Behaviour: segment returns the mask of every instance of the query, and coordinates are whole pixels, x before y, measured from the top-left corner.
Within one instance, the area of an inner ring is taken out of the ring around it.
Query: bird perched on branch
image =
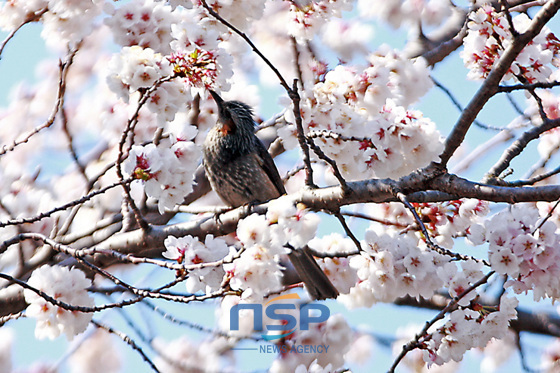
[[[215,91],[210,91],[218,107],[218,120],[216,124],[209,132],[204,143],[204,168],[212,188],[226,204],[232,207],[238,207],[246,204],[262,202],[277,198],[286,193],[282,180],[272,158],[265,147],[255,134],[255,123],[252,117],[252,109],[247,105],[238,101],[224,101]],[[310,253],[308,247],[293,249],[288,256],[300,279],[304,282],[309,293],[315,299],[335,298],[339,293],[326,276]]]

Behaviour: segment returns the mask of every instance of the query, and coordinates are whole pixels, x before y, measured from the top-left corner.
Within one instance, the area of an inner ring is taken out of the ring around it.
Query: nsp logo
[[[230,309],[230,330],[239,330],[239,314],[241,310],[253,310],[253,329],[259,331],[263,331],[262,338],[269,341],[286,337],[298,330],[309,330],[310,324],[324,322],[330,317],[330,311],[328,307],[322,304],[316,303],[306,303],[300,304],[297,301],[301,299],[298,294],[293,293],[275,297],[264,304],[264,313],[262,304],[237,304]],[[280,321],[280,324],[271,324],[263,327],[263,314],[265,314],[269,319]],[[299,329],[298,326],[298,321],[295,316],[285,313],[281,313],[281,311],[297,310],[299,306]],[[295,300],[291,303],[273,303],[284,300]],[[267,331],[278,332],[278,334],[263,334]]]

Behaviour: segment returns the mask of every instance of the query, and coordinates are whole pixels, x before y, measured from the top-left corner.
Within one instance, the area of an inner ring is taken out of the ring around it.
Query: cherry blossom
[[[372,230],[367,230],[365,240],[362,244],[363,250],[359,255],[350,258],[350,266],[356,271],[359,281],[351,288],[349,293],[340,295],[339,300],[349,308],[368,307],[378,302],[390,302],[399,297],[407,295],[415,297],[429,297],[444,285],[444,279],[449,281],[453,278],[447,279],[443,275],[431,276],[450,259],[429,250],[418,248],[418,239],[411,235],[398,235],[378,234]],[[454,264],[450,264],[452,268],[456,268]]]
[[[483,347],[487,345],[490,340],[494,338],[499,339],[506,337],[509,320],[515,318],[517,314],[516,307],[518,303],[517,299],[505,295],[500,298],[500,304],[496,309],[488,310],[481,309],[475,310],[467,308],[463,309],[458,309],[450,313],[449,318],[444,325],[438,328],[431,334],[431,338],[427,338],[426,347],[423,352],[424,360],[429,363],[440,365],[450,361],[461,361],[465,352],[466,351],[475,347]]]
[[[485,225],[486,230],[485,236],[489,244],[489,262],[498,273],[507,274],[510,278],[505,285],[511,287],[518,294],[532,290],[533,297],[536,301],[546,297],[554,299],[559,299],[558,285],[560,270],[558,263],[560,252],[558,245],[557,225],[550,221],[540,225],[540,216],[538,211],[535,207],[528,204],[520,204],[500,212],[487,221]]]
[[[51,303],[33,291],[26,289],[24,293],[26,301],[29,305],[26,311],[27,316],[37,319],[35,335],[38,339],[54,339],[64,332],[69,340],[86,329],[92,317],[93,313],[66,310]],[[88,294],[86,289],[91,285],[91,281],[87,279],[82,271],[65,267],[44,265],[33,272],[28,282],[30,286],[43,292],[61,302],[74,306],[92,307],[94,303],[93,299]]]
[[[484,5],[470,15],[470,20],[468,24],[468,33],[464,41],[464,50],[462,54],[465,65],[470,71],[468,75],[471,79],[484,79],[496,65],[500,57],[512,42],[513,38],[511,30],[505,14],[497,12],[489,5]],[[520,53],[504,78],[505,81],[514,77],[519,81],[531,83],[547,81],[552,72],[551,65],[558,66],[558,58],[560,51],[560,43],[556,36],[545,26],[536,38],[527,45]],[[523,13],[513,17],[513,25],[517,33],[523,33],[528,28],[531,21],[527,15]]]
[[[214,262],[224,258],[229,252],[228,246],[224,240],[220,238],[215,238],[211,235],[206,236],[204,244],[190,235],[179,238],[172,236],[167,237],[164,243],[166,250],[163,254],[164,257],[175,261],[186,266]],[[199,291],[212,292],[218,290],[225,274],[224,269],[220,266],[210,266],[193,270],[187,272],[186,289],[191,293],[195,293]]]
[[[150,197],[157,199],[158,209],[162,213],[167,209],[171,209],[182,201],[186,195],[192,191],[195,172],[201,152],[200,148],[187,138],[183,139],[172,137],[169,142],[163,141],[157,146],[151,143],[145,146],[133,146],[124,165],[125,172],[144,183],[146,194]]]
[[[306,132],[318,138],[318,143],[323,151],[337,162],[344,176],[350,179],[364,178],[364,173],[373,177],[399,177],[434,160],[442,147],[442,143],[434,123],[417,111],[409,110],[399,105],[409,105],[420,97],[431,85],[425,63],[420,58],[414,62],[404,59],[394,52],[388,50],[383,54],[370,55],[370,66],[361,71],[356,68],[341,65],[326,74],[324,81],[316,84],[301,105],[301,110]],[[279,130],[279,134],[285,142],[286,146],[292,147],[296,146],[294,126],[290,125]],[[293,112],[287,111],[286,118],[289,123],[294,123]],[[409,74],[411,79],[401,79]],[[362,134],[372,134],[365,138]]]

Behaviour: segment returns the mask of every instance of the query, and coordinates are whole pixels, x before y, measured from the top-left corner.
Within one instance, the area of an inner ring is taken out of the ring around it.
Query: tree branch
[[[484,81],[481,86],[463,112],[446,140],[444,152],[440,155],[441,165],[446,166],[451,157],[463,141],[466,134],[479,113],[491,97],[499,91],[499,85],[503,77],[507,72],[515,59],[523,49],[541,30],[544,26],[556,13],[560,7],[560,0],[551,0],[546,3],[534,18],[526,32],[513,39],[511,45],[507,48],[495,67]]]

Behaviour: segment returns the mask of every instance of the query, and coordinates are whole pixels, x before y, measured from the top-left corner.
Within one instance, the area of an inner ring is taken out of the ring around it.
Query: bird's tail
[[[299,281],[303,282],[308,292],[313,299],[322,300],[332,298],[336,298],[339,294],[338,290],[337,290],[310,253],[310,250],[307,246],[301,249],[292,248],[292,249],[288,256],[296,272],[299,277]]]

